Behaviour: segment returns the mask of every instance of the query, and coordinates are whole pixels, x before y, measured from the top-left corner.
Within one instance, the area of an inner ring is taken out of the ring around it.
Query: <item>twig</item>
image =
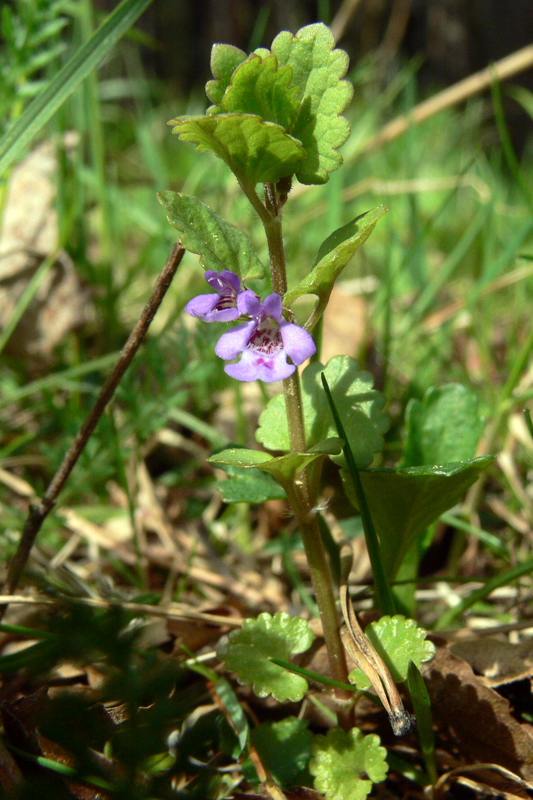
[[[474,95],[488,89],[494,80],[502,81],[533,66],[533,45],[529,45],[442,91],[416,106],[409,114],[399,116],[386,125],[374,138],[369,141],[363,149],[361,153],[368,153],[395,139],[406,131],[410,125],[419,123],[447,108],[462,102]]]
[[[5,587],[5,593],[12,594],[16,588],[38,533],[46,517],[53,507],[59,494],[123,376],[140,346],[185,253],[181,245],[175,243],[138,322],[129,337],[117,361],[113,370],[100,392],[91,410],[77,434],[40,502],[31,502],[29,514],[24,527],[18,548],[9,566]],[[7,604],[0,606],[0,619],[4,616]]]

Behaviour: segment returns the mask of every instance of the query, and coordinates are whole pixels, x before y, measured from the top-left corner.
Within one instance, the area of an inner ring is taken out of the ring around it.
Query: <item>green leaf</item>
[[[229,44],[214,44],[211,51],[211,57],[210,62],[211,70],[214,80],[210,80],[206,85],[205,89],[207,97],[214,105],[208,109],[207,113],[210,114],[220,113],[222,111],[221,104],[222,98],[230,82],[232,76],[235,70],[241,63],[247,59],[247,54],[239,48]]]
[[[464,461],[475,456],[478,443],[483,431],[484,423],[479,414],[477,396],[461,384],[450,384],[440,387],[429,388],[422,401],[412,399],[406,409],[407,434],[404,457],[402,463],[403,467],[444,464],[457,461]]]
[[[309,763],[309,770],[314,777],[314,788],[325,795],[327,800],[364,800],[372,789],[372,785],[385,779],[387,773],[386,750],[381,746],[379,736],[372,734],[365,736],[359,729],[354,728],[347,732],[339,728],[331,728],[325,736],[320,734],[314,737],[312,744],[312,757]]]
[[[80,47],[43,90],[34,99],[17,120],[0,139],[0,176],[11,165],[41,128],[48,122],[76,88],[114,46],[150,4],[153,0],[123,0],[85,44]]]
[[[315,294],[327,301],[335,282],[348,262],[372,232],[377,222],[387,211],[387,207],[381,206],[357,217],[349,223],[333,232],[323,243],[319,249],[311,270],[304,279],[285,295],[284,302],[289,308],[298,297],[309,294]]]
[[[431,659],[435,655],[436,649],[434,644],[426,639],[427,632],[422,628],[418,627],[413,619],[407,619],[402,615],[382,616],[378,621],[370,623],[365,630],[366,635],[389,668],[392,678],[396,683],[406,681],[409,665],[412,660],[418,668],[422,663]],[[356,668],[349,675],[350,682],[357,686],[358,690],[365,690],[371,687],[371,683],[360,669]]]
[[[194,197],[171,191],[163,191],[158,194],[158,200],[166,208],[168,222],[181,233],[180,240],[182,246],[191,252],[199,255],[201,264],[205,270],[213,270],[220,272],[225,269],[238,274],[243,281],[264,276],[264,268],[254,250],[251,240],[242,230],[229,223],[209,207]]]
[[[307,681],[299,675],[295,675],[269,661],[270,655],[288,661],[291,654],[298,654],[304,652],[311,646],[314,636],[307,623],[303,618],[290,616],[287,612],[277,612],[273,617],[267,613],[260,614],[258,618],[244,620],[242,628],[229,634],[228,641],[220,645],[217,651],[218,657],[225,662],[226,669],[236,673],[238,681],[244,685],[252,685],[254,693],[261,698],[271,694],[280,702],[301,700],[308,687]]]
[[[342,159],[337,150],[349,137],[350,125],[341,115],[351,100],[354,89],[349,81],[341,80],[346,73],[349,61],[347,54],[339,49],[334,49],[334,38],[329,28],[321,23],[305,26],[294,36],[288,31],[280,33],[272,43],[272,52],[277,58],[280,67],[291,66],[293,73],[293,85],[298,88],[299,111],[289,132],[304,144],[306,159],[297,167],[296,176],[300,182],[306,184],[321,184],[327,181],[330,173],[341,165]]]
[[[258,54],[253,54],[235,70],[222,101],[223,111],[244,114],[255,114],[265,120],[279,124],[289,132],[293,120],[298,112],[299,104],[297,97],[298,91],[297,86],[290,86],[293,73],[290,66],[279,68],[277,58],[272,54],[263,59]]]
[[[417,733],[423,757],[431,784],[435,785],[438,779],[438,775],[435,754],[435,739],[430,697],[419,668],[412,662],[408,665],[407,685],[412,701],[416,719]]]
[[[253,729],[251,735],[251,740],[258,752],[262,762],[277,783],[283,786],[288,786],[300,783],[302,774],[306,772],[308,762],[311,756],[311,743],[313,735],[308,729],[308,721],[294,717],[288,717],[277,722],[264,723]],[[255,782],[258,780],[256,775]]]
[[[249,728],[247,719],[242,707],[230,683],[224,678],[218,678],[214,683],[214,689],[228,714],[233,724],[235,732],[237,735],[239,748],[237,753],[237,757],[241,755],[247,745],[249,733]]]
[[[372,519],[380,540],[381,554],[386,573],[390,579],[394,578],[406,552],[428,526],[444,512],[460,501],[466,491],[494,459],[491,455],[464,462],[458,462],[437,466],[414,467],[394,470],[360,470],[360,476]],[[346,490],[351,502],[355,501],[349,481],[345,481]]]
[[[286,491],[289,487],[295,474],[318,458],[326,455],[338,455],[342,449],[342,441],[335,437],[331,437],[309,449],[307,453],[291,453],[283,456],[273,457],[269,454],[262,451],[251,450],[243,448],[229,448],[209,457],[207,461],[225,467],[254,468],[271,473]]]
[[[372,388],[374,379],[368,372],[360,371],[355,360],[348,356],[336,356],[330,360],[325,368],[319,363],[310,364],[302,373],[302,403],[308,446],[337,435],[336,429],[322,385],[320,375],[324,370],[337,408],[341,416],[358,466],[369,466],[375,453],[383,448],[383,434],[388,428],[388,418],[382,411],[385,401],[383,395]],[[279,394],[272,398],[260,416],[256,439],[271,450],[289,450],[289,436],[283,395]],[[343,457],[335,457],[336,462]]]
[[[268,473],[253,469],[241,470],[233,468],[230,473],[232,477],[218,483],[217,486],[225,503],[233,503],[242,502],[258,504],[267,500],[282,499],[286,497],[286,492]],[[229,473],[231,468],[227,468]]]
[[[196,143],[198,151],[211,151],[224,161],[244,186],[253,187],[259,182],[278,182],[281,178],[294,174],[297,164],[305,157],[305,152],[300,142],[285,132],[283,128],[275,123],[263,121],[260,116],[249,114],[222,114],[214,116],[180,117],[169,122],[180,139]]]

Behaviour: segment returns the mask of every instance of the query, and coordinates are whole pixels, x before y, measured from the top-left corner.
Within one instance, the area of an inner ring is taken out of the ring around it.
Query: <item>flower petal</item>
[[[234,273],[228,270],[224,270],[220,273],[213,270],[207,270],[204,276],[209,285],[219,293],[230,294],[238,294],[241,290],[241,285],[240,278]]]
[[[282,322],[280,325],[281,336],[283,341],[284,351],[291,359],[295,365],[300,365],[307,359],[316,353],[316,346],[312,337],[305,329],[292,323]]]
[[[263,304],[263,308],[266,313],[279,323],[283,322],[282,311],[282,299],[280,295],[276,293],[273,293],[265,298]]]
[[[199,295],[193,298],[186,304],[185,309],[186,312],[195,317],[202,317],[212,312],[216,305],[219,299],[219,295],[212,294],[207,294]]]
[[[247,346],[251,336],[256,328],[256,322],[254,321],[244,323],[229,331],[223,334],[218,341],[215,348],[215,354],[224,360],[231,360],[237,357]]]
[[[259,299],[252,290],[244,290],[237,295],[237,306],[241,315],[248,315],[255,318],[261,315],[262,311],[262,305]]]
[[[280,351],[273,355],[267,356],[256,350],[247,349],[243,353],[239,362],[225,366],[225,372],[229,375],[239,380],[248,382],[256,380],[261,380],[264,382],[272,382],[282,380],[290,376],[295,370],[295,366],[287,363],[284,352]]]

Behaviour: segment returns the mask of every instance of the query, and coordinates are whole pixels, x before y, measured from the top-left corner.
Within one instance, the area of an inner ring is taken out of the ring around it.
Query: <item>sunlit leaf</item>
[[[326,796],[326,800],[365,800],[373,785],[385,779],[388,768],[386,761],[386,749],[381,746],[379,736],[372,734],[364,736],[361,730],[354,728],[347,732],[339,728],[331,728],[325,736],[320,734],[314,737],[312,744],[312,757],[309,764],[309,770],[314,777],[314,788]]]
[[[483,431],[484,423],[479,414],[479,402],[477,396],[470,390],[460,384],[449,384],[443,386],[430,388],[424,396],[423,400],[411,399],[406,410],[407,433],[404,458],[401,467],[444,464],[456,461],[464,461],[475,456],[478,443]]]
[[[243,622],[242,628],[229,634],[228,641],[220,645],[216,653],[225,664],[227,670],[235,672],[240,683],[244,685],[252,685],[254,693],[261,698],[271,694],[280,702],[301,700],[308,687],[307,681],[299,675],[293,674],[271,662],[268,658],[273,656],[287,661],[292,654],[298,654],[306,651],[311,645],[314,637],[306,621],[299,617],[292,617],[286,612],[278,612],[273,617],[267,613],[261,613],[257,619],[248,619]]]
[[[255,53],[235,70],[222,101],[224,111],[245,114],[256,114],[264,119],[278,124],[290,132],[291,124],[295,117],[299,107],[297,98],[298,88],[290,85],[294,73],[289,65],[278,69],[277,58],[273,54],[263,59]]]
[[[335,282],[351,258],[372,232],[377,222],[387,211],[386,207],[382,206],[359,216],[346,225],[333,232],[323,243],[320,247],[311,270],[304,279],[285,295],[284,301],[288,307],[299,297],[308,294],[315,294],[326,299],[328,298]]]
[[[388,419],[382,410],[385,403],[384,396],[373,388],[373,378],[370,373],[359,370],[356,361],[348,356],[336,356],[330,360],[325,368],[319,363],[310,364],[304,371],[302,377],[302,399],[307,441],[310,445],[336,435],[336,430],[320,378],[320,373],[325,372],[337,409],[341,416],[358,466],[366,466],[372,461],[374,454],[383,448],[383,434],[388,428]],[[289,450],[289,435],[284,396],[280,394],[273,397],[260,416],[256,439],[271,450]]]
[[[198,151],[212,151],[223,160],[241,182],[249,187],[253,187],[259,182],[275,182],[294,173],[298,164],[305,156],[305,152],[300,142],[289,134],[280,126],[271,122],[266,122],[259,116],[251,114],[221,114],[212,116],[182,117],[170,121],[174,132],[181,140],[196,143]]]
[[[401,615],[396,615],[392,617],[387,615],[368,625],[365,630],[366,635],[387,665],[395,682],[402,682],[406,680],[410,661],[413,661],[419,669],[421,664],[431,659],[435,653],[435,645],[426,639],[427,632],[422,628],[418,627],[413,619],[407,619]],[[371,683],[361,669],[357,668],[350,673],[350,682],[354,684],[361,690],[371,688]]]
[[[325,455],[338,455],[342,449],[342,442],[336,437],[332,437],[314,446],[305,453],[292,453],[282,456],[274,457],[262,451],[251,450],[243,448],[229,448],[209,457],[208,461],[224,467],[255,468],[271,474],[284,488],[291,482],[294,475],[316,459]]]
[[[233,45],[216,43],[212,46],[210,64],[212,73],[214,80],[210,80],[206,85],[205,89],[207,97],[214,104],[206,112],[210,114],[222,112],[221,104],[222,98],[230,82],[232,76],[235,70],[247,57],[246,53]]]
[[[276,55],[280,67],[287,65],[293,69],[293,84],[298,88],[299,112],[289,132],[303,143],[307,158],[297,167],[296,176],[300,182],[306,184],[320,184],[327,181],[330,173],[341,165],[342,159],[337,150],[349,137],[350,125],[341,115],[351,100],[354,90],[350,82],[342,79],[347,72],[349,60],[347,54],[339,49],[334,49],[334,38],[328,27],[321,23],[304,26],[294,37],[288,30],[281,33],[273,40],[271,51]]]
[[[163,191],[158,194],[158,200],[166,208],[168,222],[181,233],[180,240],[183,247],[200,256],[200,262],[204,269],[218,271],[229,270],[240,276],[242,280],[263,277],[264,268],[255,252],[251,241],[244,231],[231,224],[210,208],[195,197],[171,191]]]

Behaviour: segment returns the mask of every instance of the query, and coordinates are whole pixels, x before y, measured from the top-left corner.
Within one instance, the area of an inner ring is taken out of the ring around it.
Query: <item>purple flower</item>
[[[201,318],[206,322],[225,322],[237,319],[241,314],[237,306],[237,299],[242,290],[240,279],[235,273],[224,269],[221,273],[210,270],[205,272],[205,278],[209,285],[215,290],[217,294],[206,294],[195,296],[185,307],[185,311],[192,316]]]
[[[294,372],[295,368],[316,352],[316,347],[310,334],[302,328],[285,320],[282,315],[282,301],[279,294],[270,294],[262,304],[252,291],[248,290],[241,293],[238,298],[238,306],[241,314],[248,314],[252,319],[223,334],[216,345],[215,353],[224,360],[232,360],[241,355],[239,362],[225,366],[225,372],[238,380],[251,381],[258,379],[269,383],[287,378]],[[292,363],[287,362],[289,357]]]

